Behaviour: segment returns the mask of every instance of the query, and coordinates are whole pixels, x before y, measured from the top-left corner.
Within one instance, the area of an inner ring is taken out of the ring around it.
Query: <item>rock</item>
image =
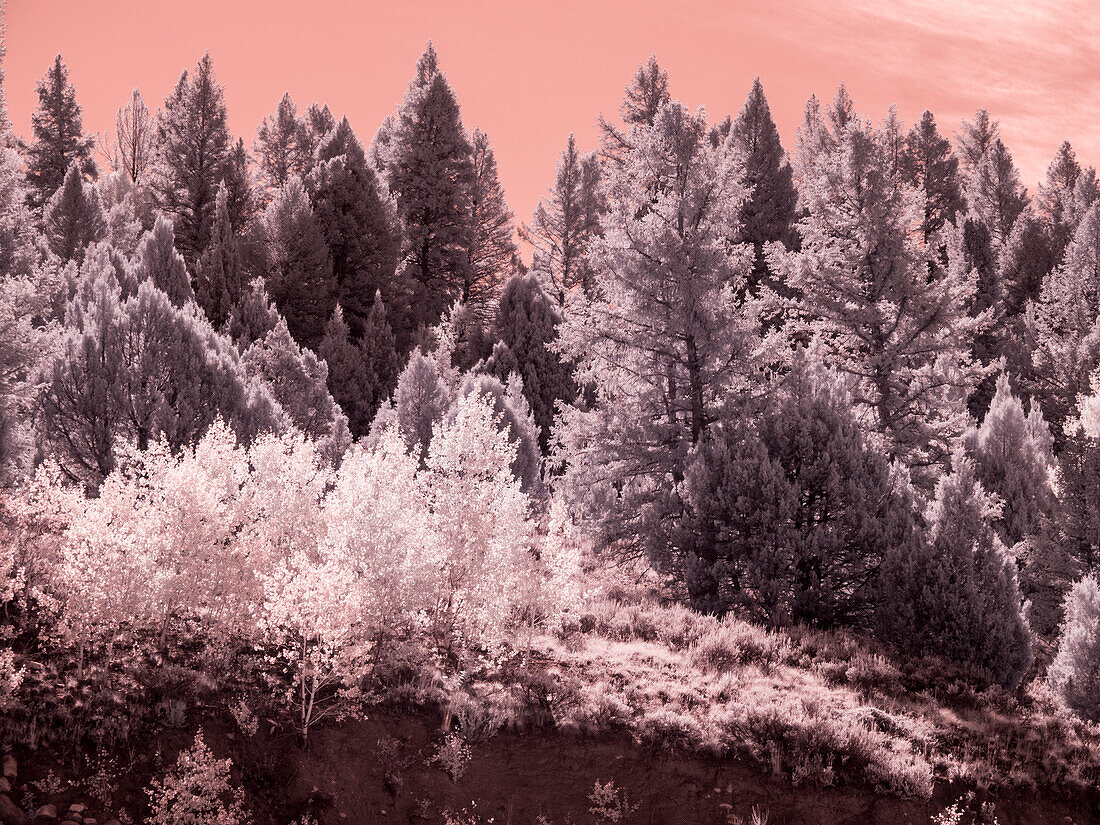
[[[6,793],[10,794],[12,790],[12,786],[10,781],[5,777],[0,777],[0,793]]]
[[[15,757],[11,754],[6,754],[3,759],[2,768],[2,776],[14,782],[17,777],[17,763]]]
[[[35,821],[51,821],[56,820],[58,816],[56,807],[51,804],[47,804],[40,807],[37,811],[35,817]]]
[[[68,811],[76,813],[83,815],[87,808],[86,804],[82,803],[74,803],[69,806]]]
[[[85,817],[83,820],[83,825],[97,825],[97,820],[92,817]]]
[[[0,794],[0,821],[5,825],[25,825],[26,821],[26,817],[22,809],[14,803],[7,794]]]
[[[111,819],[104,823],[104,825],[121,825],[120,821],[116,819]]]

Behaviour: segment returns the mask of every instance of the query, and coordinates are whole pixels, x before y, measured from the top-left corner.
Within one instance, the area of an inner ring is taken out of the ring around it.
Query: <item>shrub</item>
[[[180,753],[175,766],[163,780],[153,780],[148,791],[151,809],[148,821],[151,825],[242,825],[247,821],[241,791],[230,786],[231,759],[217,760],[206,744],[201,729],[196,736],[191,748]]]

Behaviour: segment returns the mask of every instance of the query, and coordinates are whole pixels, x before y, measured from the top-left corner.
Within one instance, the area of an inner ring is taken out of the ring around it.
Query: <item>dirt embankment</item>
[[[549,824],[612,822],[593,813],[596,782],[607,790],[602,798],[605,812],[620,810],[620,822],[650,825],[727,825],[751,822],[753,809],[767,814],[768,825],[894,825],[925,823],[963,792],[941,787],[933,800],[906,800],[883,796],[866,787],[793,786],[788,779],[773,779],[756,767],[729,760],[711,760],[637,747],[627,737],[597,740],[561,734],[501,734],[474,747],[455,782],[434,758],[439,748],[438,721],[425,718],[384,716],[319,731],[310,754],[303,754],[293,783],[298,797],[314,789],[333,804],[324,811],[323,823],[438,823],[442,809],[469,813],[471,821],[510,825],[529,825],[543,816]],[[1012,795],[996,800],[996,815],[1000,825],[1081,825],[1100,821],[1098,799],[1072,801]]]

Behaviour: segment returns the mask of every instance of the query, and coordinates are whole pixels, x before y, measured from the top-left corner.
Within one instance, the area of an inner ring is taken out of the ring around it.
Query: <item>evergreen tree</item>
[[[269,198],[286,183],[293,174],[304,180],[311,170],[312,149],[308,126],[298,116],[296,106],[288,91],[281,98],[274,113],[265,117],[257,130],[257,135],[253,148],[258,158],[259,176]]]
[[[750,420],[732,419],[715,428],[696,452],[683,486],[688,515],[678,537],[689,594],[700,609],[722,612],[736,605],[769,623],[805,622],[826,627],[869,623],[875,601],[878,569],[890,548],[913,546],[915,519],[910,492],[881,452],[865,440],[840,378],[813,366],[810,355],[798,354],[793,369],[757,416]]]
[[[380,192],[376,174],[367,164],[362,148],[345,117],[331,130],[318,147],[316,165],[307,182],[316,219],[332,258],[332,271],[338,299],[354,338],[362,335],[374,296],[380,291],[388,306],[396,312],[401,334],[407,337],[412,333],[407,317],[409,304],[408,288],[394,276],[400,249],[400,232],[389,204]]]
[[[958,159],[953,155],[949,141],[939,134],[933,114],[926,110],[908,134],[900,160],[900,168],[905,179],[924,194],[924,219],[920,227],[926,242],[948,222],[955,222],[957,213],[963,209],[958,172]]]
[[[165,294],[174,306],[181,307],[196,300],[184,259],[175,247],[175,237],[171,222],[163,216],[159,216],[152,230],[146,233],[140,243],[134,269],[135,280],[139,283],[150,281]]]
[[[276,194],[263,215],[258,229],[264,251],[266,287],[295,339],[314,350],[323,336],[324,327],[336,304],[331,261],[322,229],[315,217],[303,184],[297,177],[291,177]]]
[[[342,424],[346,425],[342,411],[327,389],[328,373],[327,365],[309,350],[300,348],[291,337],[285,320],[281,319],[263,339],[254,342],[243,354],[242,362],[248,374],[262,379],[271,390],[273,396],[295,427],[315,441],[331,435]]]
[[[254,342],[263,339],[278,325],[281,317],[268,295],[263,278],[255,278],[231,312],[227,325],[227,332],[242,352]]]
[[[973,676],[981,681],[988,679],[1007,688],[1017,686],[1030,665],[1032,656],[1029,630],[1023,614],[1014,563],[991,524],[997,513],[995,501],[979,483],[972,461],[957,453],[952,463],[954,472],[940,480],[929,516],[929,537],[918,547],[892,547],[883,564],[883,587],[877,619],[880,638],[912,654],[942,656],[972,670]]]
[[[196,66],[191,76],[185,71],[159,113],[156,134],[157,153],[156,170],[152,183],[156,207],[172,220],[181,254],[192,270],[210,241],[219,183],[227,177],[232,151],[226,117],[223,88],[216,80],[211,58],[207,52]],[[234,213],[236,204],[229,203],[230,215]]]
[[[475,128],[471,138],[473,173],[470,195],[470,231],[468,251],[468,281],[463,285],[459,298],[483,318],[490,317],[501,287],[514,267],[517,257],[514,235],[513,214],[508,208],[498,176],[496,160],[487,135]]]
[[[601,154],[604,159],[619,165],[631,145],[631,131],[638,126],[648,127],[652,125],[661,106],[670,101],[668,74],[658,63],[655,55],[651,55],[645,65],[639,65],[629,84],[625,88],[625,94],[618,113],[625,128],[620,128],[604,119],[602,114],[597,118],[601,134]]]
[[[626,88],[625,96],[620,108],[620,115],[624,123],[629,126],[638,125],[652,125],[661,107],[670,100],[668,73],[659,66],[655,55],[651,55],[644,66],[639,66],[630,84]]]
[[[1007,240],[1015,221],[1027,204],[1026,190],[1021,186],[1011,155],[1000,140],[995,138],[966,182],[965,197],[971,214],[983,223],[989,230],[993,249],[998,252]]]
[[[1061,706],[1088,722],[1100,722],[1100,589],[1095,578],[1089,576],[1079,581],[1067,596],[1065,603],[1065,619],[1057,654],[1048,671],[1047,678],[1056,699]]]
[[[871,414],[874,429],[884,437],[888,457],[899,459],[926,476],[925,469],[946,459],[951,441],[961,433],[967,419],[963,399],[981,375],[970,361],[968,348],[979,322],[965,314],[975,285],[963,262],[957,233],[948,238],[949,266],[932,268],[933,254],[910,230],[920,223],[919,201],[896,187],[885,175],[881,147],[870,130],[855,116],[842,115],[845,103],[841,99],[830,116],[836,124],[848,117],[846,128],[822,144],[821,155],[807,165],[801,196],[809,214],[800,221],[801,253],[775,255],[775,266],[801,295],[799,305],[810,334],[820,334],[828,363],[851,378],[854,404]]]
[[[220,328],[226,323],[233,308],[240,298],[243,287],[243,268],[238,241],[233,232],[228,210],[228,191],[223,182],[218,188],[211,242],[200,258],[195,279],[196,299],[210,321],[216,328]]]
[[[122,302],[112,266],[106,254],[88,255],[82,268],[80,289],[66,310],[67,328],[60,350],[47,372],[40,398],[42,434],[65,475],[94,489],[115,466],[119,439],[143,450],[162,438],[171,450],[194,444],[217,418],[226,421],[245,444],[261,430],[281,427],[282,413],[262,384],[248,381],[235,346],[215,333],[193,304],[178,309],[150,279],[142,282],[136,294]]]
[[[61,186],[46,204],[44,211],[44,233],[49,249],[65,263],[74,260],[79,263],[87,246],[103,237],[106,231],[105,219],[95,187],[85,182],[78,165],[75,161],[70,167]]]
[[[557,339],[561,316],[554,301],[546,296],[536,276],[515,274],[508,280],[500,297],[493,328],[493,336],[504,350],[499,353],[495,347],[485,369],[505,382],[513,371],[522,378],[524,393],[531,408],[535,423],[539,429],[539,444],[543,451],[547,450],[557,402],[572,403],[577,393],[570,368],[551,347]]]
[[[115,169],[123,171],[132,183],[136,183],[143,178],[145,172],[152,162],[155,151],[154,140],[155,124],[143,99],[139,90],[135,88],[129,101],[116,114],[115,146],[112,159]]]
[[[1070,143],[1065,140],[1048,167],[1045,182],[1039,186],[1037,202],[1040,213],[1047,222],[1051,233],[1053,252],[1055,261],[1060,261],[1063,253],[1073,236],[1076,226],[1073,221],[1076,210],[1074,202],[1076,187],[1082,172]]]
[[[1003,373],[997,378],[995,395],[981,425],[971,429],[963,439],[967,453],[974,462],[976,476],[986,491],[999,497],[1002,509],[993,524],[1005,545],[1010,548],[1046,529],[1046,522],[1053,515],[1054,493],[1051,487],[1053,456],[1050,451],[1049,434],[1043,432],[1046,426],[1036,405],[1037,422],[1029,422],[1021,401],[1012,392],[1007,375]]]
[[[313,103],[302,113],[301,122],[305,128],[304,136],[306,141],[304,148],[311,157],[315,156],[321,142],[337,125],[335,119],[327,105],[323,104]]]
[[[1100,329],[1096,326],[1100,312],[1100,207],[1095,203],[1087,212],[1065,253],[1063,261],[1043,283],[1039,302],[1033,323],[1036,342],[1031,376],[1034,383],[1034,390],[1050,420],[1058,449],[1063,445],[1063,425],[1072,416],[1079,395],[1088,392],[1090,374],[1100,363]]]
[[[740,112],[730,127],[728,140],[741,159],[741,184],[749,194],[742,206],[739,218],[740,231],[736,241],[752,244],[755,251],[753,277],[748,285],[751,289],[759,279],[767,275],[767,265],[764,253],[766,244],[777,242],[789,245],[793,239],[792,226],[797,199],[792,170],[787,160],[760,81],[757,77]]]
[[[374,301],[365,323],[359,345],[363,360],[371,377],[371,392],[365,399],[371,416],[385,398],[389,397],[394,390],[401,367],[395,336],[387,318],[386,308],[380,292],[376,292]]]
[[[37,85],[38,105],[32,116],[32,142],[26,146],[28,195],[30,205],[34,208],[42,207],[61,185],[70,166],[75,162],[82,173],[92,179],[98,174],[93,158],[94,138],[84,134],[80,107],[76,100],[75,90],[68,78],[68,70],[59,54]]]
[[[981,109],[977,111],[972,121],[963,121],[960,132],[956,135],[957,155],[960,161],[964,182],[969,180],[975,175],[982,160],[999,136],[999,123],[991,119],[988,110]]]
[[[592,277],[587,258],[588,245],[600,233],[599,218],[605,207],[600,193],[601,173],[596,153],[579,155],[574,137],[571,133],[567,145],[559,157],[554,181],[546,196],[539,200],[530,223],[521,229],[521,236],[534,247],[532,270],[545,280],[548,292],[560,306],[565,306],[567,294],[578,284],[585,295],[592,297]]]
[[[389,123],[390,134],[375,141],[382,149],[382,170],[389,189],[395,199],[404,234],[401,252],[406,280],[418,287],[414,300],[421,323],[435,325],[471,281],[469,250],[471,239],[471,196],[474,178],[472,150],[461,122],[458,103],[443,73],[439,70],[435,51],[430,43],[417,64],[416,73],[394,118]]]
[[[362,437],[368,433],[375,411],[372,403],[375,393],[375,379],[361,347],[351,340],[348,326],[343,317],[342,307],[337,305],[325,329],[325,333],[318,349],[318,355],[327,363],[329,391],[347,416],[349,428],[353,436]]]
[[[824,119],[820,102],[815,95],[811,95],[805,107],[802,121],[796,130],[796,146],[793,169],[800,194],[809,182],[822,173],[818,168],[822,160],[828,156],[835,145],[835,141]],[[804,209],[800,195],[799,207]]]
[[[611,208],[603,223],[604,235],[592,248],[596,292],[602,297],[577,308],[561,325],[560,351],[578,364],[578,381],[595,384],[595,405],[588,409],[570,409],[562,422],[560,456],[570,462],[565,483],[577,502],[579,517],[591,520],[603,544],[619,543],[625,553],[647,550],[657,558],[667,551],[668,520],[677,510],[675,480],[683,476],[688,452],[732,404],[754,366],[755,320],[743,316],[734,295],[751,263],[748,248],[732,248],[728,241],[737,231],[737,214],[744,195],[732,160],[709,143],[703,114],[692,115],[675,101],[662,108],[652,127],[637,126],[632,135],[632,146],[610,178]]]
[[[447,392],[439,376],[434,361],[417,348],[412,353],[408,363],[399,377],[394,396],[396,412],[396,425],[409,450],[415,452],[422,466],[426,460],[434,430],[441,423],[449,402]]]

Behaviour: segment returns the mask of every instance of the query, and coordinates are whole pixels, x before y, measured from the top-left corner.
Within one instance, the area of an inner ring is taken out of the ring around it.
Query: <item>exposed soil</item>
[[[933,800],[897,799],[854,784],[825,788],[773,777],[755,765],[654,750],[634,744],[627,736],[594,739],[555,732],[503,733],[471,747],[470,759],[456,782],[435,759],[443,728],[438,715],[383,713],[364,720],[349,721],[314,731],[307,751],[291,736],[249,739],[213,718],[204,723],[205,738],[219,756],[231,756],[238,767],[235,777],[246,785],[257,825],[286,825],[309,808],[323,825],[426,824],[443,822],[443,810],[469,815],[458,822],[501,825],[534,825],[541,814],[550,825],[598,825],[612,820],[596,818],[590,798],[595,783],[612,782],[629,810],[618,822],[645,825],[729,825],[750,822],[754,806],[768,815],[767,825],[925,825],[964,791],[941,787]],[[1015,793],[995,799],[998,825],[1083,825],[1100,822],[1100,792],[1076,801]],[[119,803],[140,821],[143,786],[191,740],[190,731],[165,731],[119,779]],[[42,752],[21,755],[21,782],[43,777],[50,770],[60,777],[72,776],[73,756]],[[38,799],[65,805],[88,795],[70,791]],[[90,812],[102,821],[116,813],[90,800]]]

